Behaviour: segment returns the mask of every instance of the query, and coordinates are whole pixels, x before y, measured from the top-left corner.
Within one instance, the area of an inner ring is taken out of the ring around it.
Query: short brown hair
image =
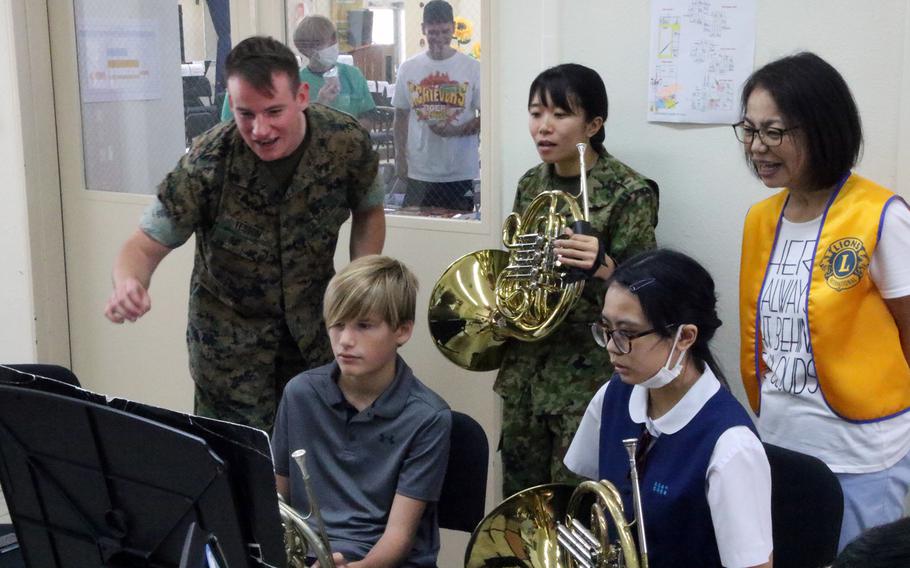
[[[318,47],[336,35],[336,29],[332,21],[323,16],[317,15],[312,15],[304,18],[297,26],[293,35],[293,40],[294,44],[301,53]]]
[[[327,328],[339,323],[374,317],[378,317],[395,330],[404,323],[414,321],[418,282],[413,273],[400,261],[386,256],[370,255],[355,260],[333,277],[328,286],[324,298],[323,313]]]
[[[273,73],[283,73],[289,76],[291,89],[295,94],[300,84],[298,61],[296,57],[288,47],[271,37],[259,36],[253,36],[242,41],[233,48],[228,55],[225,62],[225,69],[227,78],[237,75],[249,83],[255,89],[261,93],[270,96],[274,94],[272,78]]]

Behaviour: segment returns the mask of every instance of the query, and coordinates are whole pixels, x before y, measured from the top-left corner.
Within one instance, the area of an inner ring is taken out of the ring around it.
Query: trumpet
[[[584,481],[576,488],[563,484],[542,485],[521,491],[504,501],[485,517],[472,534],[465,556],[465,568],[479,568],[498,565],[509,559],[529,568],[648,568],[648,557],[635,456],[638,440],[626,439],[623,443],[629,455],[634,518],[631,522],[626,519],[622,499],[616,487],[608,481]],[[619,539],[614,543],[609,542],[608,513]],[[590,528],[579,520],[584,510],[589,512]],[[637,530],[638,546],[633,535],[633,524]]]
[[[438,280],[430,297],[429,328],[438,349],[454,363],[469,370],[483,371],[499,368],[505,342],[510,338],[531,342],[546,338],[564,320],[581,295],[585,280],[561,265],[554,252],[555,242],[570,224],[576,233],[592,234],[589,218],[585,156],[587,145],[581,142],[577,146],[581,168],[579,198],[563,191],[551,190],[542,192],[534,198],[522,214],[511,213],[502,228],[502,242],[508,252],[489,249],[469,253],[453,262]]]
[[[302,515],[285,501],[279,493],[279,512],[284,529],[285,549],[289,568],[305,568],[307,555],[315,556],[322,568],[334,567],[330,544],[317,502],[309,480],[309,476],[305,461],[306,450],[301,449],[294,451],[291,455],[301,472],[309,503],[310,510],[306,515]],[[312,518],[318,528],[313,530],[308,521]]]

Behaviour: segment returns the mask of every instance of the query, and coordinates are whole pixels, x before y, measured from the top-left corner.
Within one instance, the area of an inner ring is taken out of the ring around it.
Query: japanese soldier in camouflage
[[[597,236],[577,235],[556,242],[556,252],[564,265],[584,271],[589,278],[581,298],[556,330],[543,341],[529,343],[510,341],[493,390],[503,397],[503,420],[501,446],[504,475],[504,496],[544,482],[579,482],[561,463],[587,405],[598,388],[610,378],[612,368],[607,352],[595,344],[588,326],[598,318],[606,283],[617,263],[655,245],[658,199],[657,185],[610,155],[603,146],[604,134],[603,123],[607,116],[607,94],[601,78],[592,69],[567,63],[542,72],[532,84],[529,97],[529,129],[543,163],[528,171],[519,182],[513,210],[521,213],[540,192],[557,189],[578,196],[580,185],[580,160],[576,143],[586,143],[585,160],[591,224]]]

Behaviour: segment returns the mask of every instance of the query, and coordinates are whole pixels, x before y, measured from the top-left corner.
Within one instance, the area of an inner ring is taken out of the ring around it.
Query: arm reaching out
[[[112,273],[113,291],[107,303],[104,314],[109,320],[118,324],[128,320],[134,322],[151,309],[151,301],[148,291],[152,275],[160,262],[172,250],[149,237],[141,230],[137,229],[126,242],[117,256]]]

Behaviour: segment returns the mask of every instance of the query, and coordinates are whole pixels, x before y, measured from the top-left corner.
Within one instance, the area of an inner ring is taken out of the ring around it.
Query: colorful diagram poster
[[[144,21],[133,21],[114,24],[87,22],[79,27],[77,37],[82,101],[86,103],[116,101],[157,99],[161,97],[158,33],[156,22]]]
[[[731,124],[739,118],[739,96],[742,85],[753,70],[755,35],[756,0],[651,0],[651,36],[648,100],[648,120],[654,122],[699,123],[714,123]]]

